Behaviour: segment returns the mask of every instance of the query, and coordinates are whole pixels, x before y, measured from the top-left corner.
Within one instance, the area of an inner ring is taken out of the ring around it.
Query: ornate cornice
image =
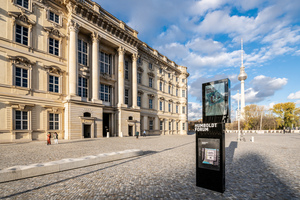
[[[31,61],[27,58],[22,56],[8,56],[11,61],[16,64],[21,64],[27,66],[29,66],[30,64],[30,66],[35,64],[36,63]]]
[[[62,69],[57,66],[51,65],[49,66],[44,66],[44,69],[48,70],[49,73],[53,73],[56,74],[61,75],[66,71],[60,70]]]
[[[8,14],[16,20],[22,21],[23,22],[29,25],[31,25],[31,26],[36,24],[36,22],[28,18],[29,17],[22,12],[8,12]]]
[[[44,30],[48,32],[48,33],[58,37],[65,37],[65,35],[59,31],[59,30],[52,27],[44,27]]]

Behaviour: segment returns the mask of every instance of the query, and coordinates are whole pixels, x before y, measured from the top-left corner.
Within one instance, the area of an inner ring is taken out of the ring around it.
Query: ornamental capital
[[[121,56],[121,53],[123,56],[125,52],[125,48],[121,46],[118,48],[118,52]]]

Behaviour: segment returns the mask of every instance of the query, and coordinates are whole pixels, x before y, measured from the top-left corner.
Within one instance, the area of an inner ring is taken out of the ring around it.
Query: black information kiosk
[[[196,140],[196,184],[197,186],[223,193],[225,189],[225,123],[230,123],[230,79],[223,79],[207,83],[202,84],[202,95],[203,123],[195,124]]]

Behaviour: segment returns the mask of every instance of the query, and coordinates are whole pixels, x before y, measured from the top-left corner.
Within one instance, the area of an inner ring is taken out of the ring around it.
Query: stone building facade
[[[0,142],[44,140],[48,132],[59,134],[59,139],[75,139],[120,136],[133,136],[136,131],[141,132],[146,130],[147,134],[187,134],[187,68],[176,64],[138,39],[137,32],[105,10],[98,4],[89,0],[6,0],[0,2],[0,70]]]

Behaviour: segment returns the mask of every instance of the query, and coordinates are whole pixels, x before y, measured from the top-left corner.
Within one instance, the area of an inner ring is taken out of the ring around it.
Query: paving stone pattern
[[[48,145],[43,141],[20,144],[0,144],[0,169],[12,166],[53,161],[65,158],[72,158],[129,149],[140,149],[146,151],[143,156],[96,165],[63,172],[46,175],[10,182],[0,183],[0,199],[300,199],[300,160],[299,147],[300,134],[281,134],[245,135],[246,142],[236,142],[237,134],[226,134],[226,190],[223,194],[205,189],[196,187],[195,172],[195,135],[181,136],[161,136],[141,137],[137,140],[133,137],[119,138],[105,138],[89,140],[67,141],[62,141],[57,145]],[[255,143],[250,142],[251,135],[255,137]]]

